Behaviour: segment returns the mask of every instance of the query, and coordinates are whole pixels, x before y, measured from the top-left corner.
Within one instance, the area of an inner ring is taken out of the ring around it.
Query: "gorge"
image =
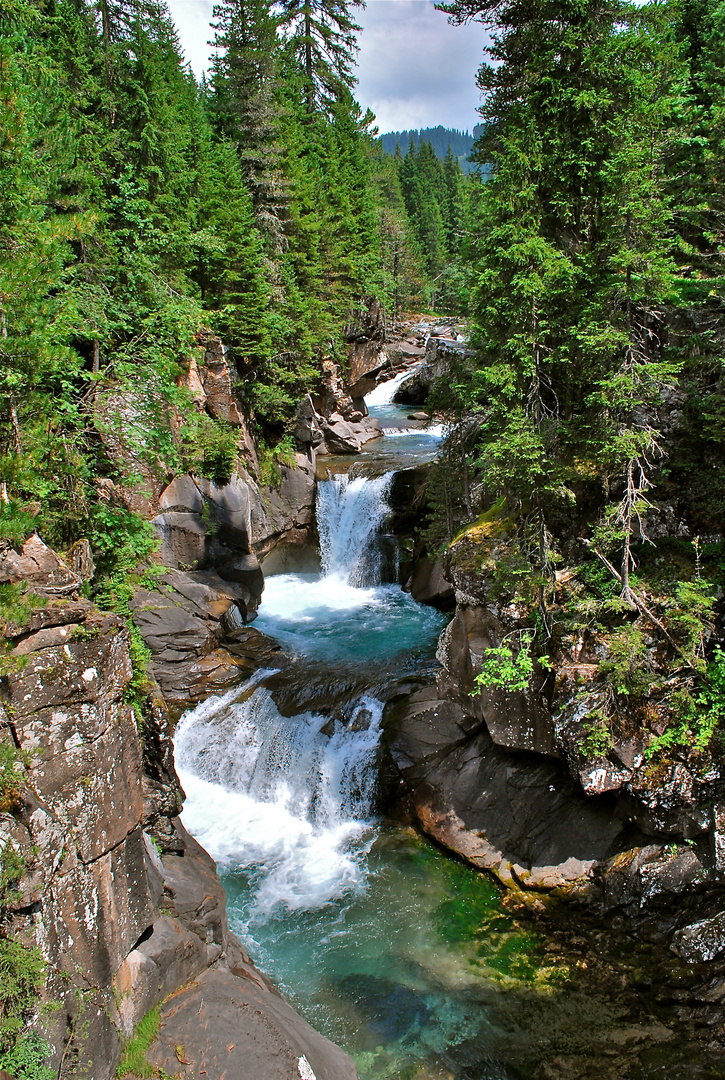
[[[0,68],[0,1080],[673,1080],[725,1076],[725,41],[722,2],[448,0],[424,6],[432,21],[482,25],[488,42],[477,78],[481,117],[470,171],[423,139],[387,155],[370,112],[354,98],[359,0],[221,0],[213,6],[213,58],[199,83],[185,63],[166,0],[11,0],[3,6]],[[433,87],[440,72],[421,64],[417,76]]]

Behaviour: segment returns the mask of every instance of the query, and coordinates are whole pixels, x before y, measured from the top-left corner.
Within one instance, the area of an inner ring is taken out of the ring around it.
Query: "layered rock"
[[[512,692],[475,686],[486,653],[529,625],[525,608],[492,596],[487,568],[506,555],[506,522],[488,520],[459,539],[443,562],[419,559],[412,576],[419,598],[445,604],[446,584],[455,595],[455,614],[440,639],[438,654],[441,667],[435,684],[386,708],[386,743],[402,783],[403,803],[425,833],[478,867],[494,874],[508,887],[587,900],[608,911],[619,909],[639,917],[657,905],[677,903],[685,956],[690,939],[706,942],[691,949],[713,950],[709,943],[721,928],[716,914],[723,903],[725,792],[719,764],[683,754],[660,767],[654,777],[644,754],[648,736],[641,730],[617,733],[611,749],[600,758],[588,760],[582,748],[583,721],[597,702],[583,688],[596,669],[596,657],[560,658],[555,678],[536,663],[527,690]],[[710,915],[706,928],[685,932],[687,922],[698,909]],[[725,952],[725,933],[717,950]]]
[[[156,579],[155,586],[137,589],[131,601],[133,619],[151,653],[151,669],[167,702],[176,704],[198,701],[254,670],[279,652],[279,647],[258,631],[244,625],[249,615],[247,587],[237,582],[223,580],[216,571],[194,572],[169,571]],[[261,570],[253,571],[261,577]]]
[[[54,1007],[36,1020],[50,1046],[49,1064],[58,1076],[108,1080],[115,1074],[124,1042],[151,1007],[162,1005],[160,1030],[148,1058],[156,1068],[179,1067],[178,1046],[184,1047],[184,1064],[215,1080],[252,1071],[259,1080],[298,1080],[301,1075],[325,1080],[356,1080],[351,1060],[307,1025],[252,965],[240,942],[228,931],[224,893],[213,862],[177,820],[183,797],[175,773],[165,701],[151,685],[145,705],[142,738],[126,691],[132,676],[128,628],[118,616],[97,610],[73,594],[61,598],[42,596],[43,574],[38,570],[18,622],[5,622],[11,672],[3,682],[0,735],[28,756],[19,791],[0,818],[0,851],[14,850],[26,865],[4,927],[26,943],[39,945],[48,966],[43,999]],[[0,558],[0,579],[13,582],[32,565],[46,567],[48,590],[66,584],[64,563],[36,538],[20,553],[5,550]],[[160,584],[165,599],[182,598],[201,607],[234,602],[221,588],[209,599],[210,584],[174,571]],[[136,613],[151,616],[150,596],[137,598]],[[175,642],[170,631],[163,647]]]

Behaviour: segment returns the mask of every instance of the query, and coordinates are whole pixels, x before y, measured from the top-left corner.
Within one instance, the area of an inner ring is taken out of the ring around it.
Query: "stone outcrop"
[[[244,591],[244,619],[253,618],[263,589],[263,577],[253,550],[251,518],[254,492],[247,480],[235,473],[227,484],[218,484],[204,478],[185,475],[177,477],[159,496],[159,515],[152,521],[161,539],[159,558],[164,565],[185,570],[216,570],[223,579],[239,585]]]
[[[216,571],[186,573],[172,570],[157,578],[154,587],[138,588],[131,601],[133,619],[151,653],[151,669],[167,702],[176,704],[198,701],[245,675],[279,652],[278,646],[258,631],[244,624],[249,615],[247,587],[237,582],[223,580]]]
[[[584,721],[596,702],[583,688],[595,669],[597,657],[560,658],[555,678],[536,663],[527,690],[514,692],[475,686],[487,651],[528,626],[526,609],[491,595],[487,568],[506,555],[506,520],[482,520],[459,539],[442,562],[418,559],[409,582],[421,600],[445,604],[449,588],[455,597],[455,612],[439,641],[437,683],[386,707],[386,744],[402,784],[403,804],[420,827],[435,840],[516,890],[577,896],[608,911],[647,912],[665,896],[670,904],[705,893],[716,907],[725,863],[725,844],[719,842],[725,820],[723,779],[717,761],[691,762],[686,753],[660,767],[654,780],[644,754],[648,736],[641,730],[616,733],[611,750],[598,759],[587,758],[582,748]],[[721,925],[717,921],[701,933],[708,942]],[[693,942],[701,931],[692,929]]]
[[[50,1045],[49,1065],[58,1076],[108,1080],[115,1075],[123,1045],[141,1018],[156,1005],[162,1006],[161,1025],[148,1059],[157,1067],[216,1080],[244,1073],[261,1080],[297,1080],[304,1075],[326,1080],[355,1080],[357,1073],[349,1058],[306,1024],[253,966],[239,941],[228,930],[224,892],[213,861],[187,833],[178,818],[183,798],[175,773],[165,702],[153,684],[148,689],[141,737],[127,691],[132,676],[128,628],[118,616],[100,611],[76,596],[44,598],[42,574],[39,570],[15,623],[6,619],[4,629],[9,649],[0,707],[0,737],[27,755],[18,790],[0,815],[0,852],[12,850],[25,861],[25,869],[5,916],[5,929],[41,949],[48,967],[43,1000],[54,1005],[47,1013],[40,1009],[36,1023]],[[217,589],[197,576],[173,571],[159,582],[159,591],[137,596],[135,617],[167,649],[176,637],[152,622],[152,605],[160,597],[175,605],[185,599],[198,613],[178,607],[189,620],[213,608],[219,621],[234,602],[223,582]],[[56,587],[63,564],[36,538],[21,553],[2,552],[0,571],[3,581],[18,582],[31,565],[47,567],[49,589]],[[42,637],[50,631],[63,639]]]
[[[258,460],[250,423],[235,392],[238,375],[228,349],[218,337],[207,332],[199,335],[197,351],[189,357],[179,383],[188,391],[197,410],[206,413],[213,418],[226,421],[239,431],[239,449],[247,467],[255,476],[258,471]]]

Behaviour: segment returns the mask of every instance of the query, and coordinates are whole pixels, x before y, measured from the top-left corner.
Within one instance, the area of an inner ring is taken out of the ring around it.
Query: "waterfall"
[[[256,687],[252,679],[245,687],[208,700],[184,716],[175,735],[176,764],[187,798],[183,814],[186,826],[219,863],[242,867],[254,881],[253,918],[264,918],[280,904],[291,910],[318,907],[362,884],[364,879],[363,861],[374,838],[373,819],[377,776],[376,759],[382,704],[367,696],[355,703],[348,726],[311,712],[283,718],[266,687]],[[269,674],[257,673],[256,680]]]
[[[365,403],[368,408],[391,404],[398,389],[404,381],[410,377],[421,364],[416,364],[401,371],[395,377],[384,382],[379,383],[370,393],[365,396]]]
[[[381,555],[376,541],[380,526],[389,512],[387,496],[394,473],[390,472],[380,477],[351,479],[349,475],[338,476],[318,484],[317,505],[317,523],[320,540],[323,577],[337,577],[352,587],[369,587],[380,583],[381,569]]]

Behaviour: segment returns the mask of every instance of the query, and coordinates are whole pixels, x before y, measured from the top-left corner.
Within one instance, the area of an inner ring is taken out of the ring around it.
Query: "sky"
[[[481,62],[486,35],[478,23],[456,28],[450,25],[445,14],[436,10],[432,0],[368,0],[366,9],[355,12],[356,19],[364,27],[359,42],[356,96],[363,108],[370,107],[375,114],[380,133],[439,125],[469,131],[478,120],[479,93],[475,84],[475,73]],[[212,35],[209,25],[213,7],[213,0],[167,0],[176,24],[184,53],[198,78],[207,66],[210,47],[206,44]]]

